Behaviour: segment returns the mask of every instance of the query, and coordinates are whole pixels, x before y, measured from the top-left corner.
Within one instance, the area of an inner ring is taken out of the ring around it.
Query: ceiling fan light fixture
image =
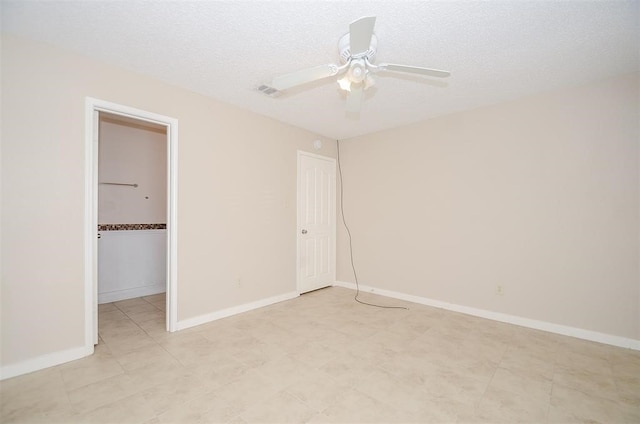
[[[375,79],[369,74],[368,73],[364,81],[364,88],[365,90],[375,85]]]
[[[347,76],[346,75],[342,78],[341,78],[337,81],[340,88],[345,91],[350,92],[351,90],[351,82]]]
[[[366,66],[366,62],[362,59],[356,59],[352,60],[351,64],[347,73],[347,77],[354,83],[359,83],[363,81],[367,77],[368,73]]]

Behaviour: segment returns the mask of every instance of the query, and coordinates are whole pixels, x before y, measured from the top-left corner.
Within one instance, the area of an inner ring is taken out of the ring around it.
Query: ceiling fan
[[[328,64],[286,74],[274,78],[269,85],[262,85],[257,89],[268,95],[274,94],[287,89],[340,74],[345,74],[338,81],[340,88],[348,92],[346,106],[347,112],[360,112],[364,91],[376,83],[370,74],[382,71],[399,72],[417,74],[435,77],[447,77],[451,74],[446,71],[413,66],[385,63],[374,65],[374,61],[377,48],[377,38],[373,32],[376,17],[363,17],[352,22],[349,27],[349,32],[341,37],[338,44],[342,65]]]

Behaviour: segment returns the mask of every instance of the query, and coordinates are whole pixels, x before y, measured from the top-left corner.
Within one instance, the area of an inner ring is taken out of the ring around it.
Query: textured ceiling
[[[335,139],[343,139],[411,123],[439,115],[514,99],[525,95],[588,82],[640,69],[640,1],[619,1],[261,1],[2,1],[2,31],[53,44],[102,60]],[[348,31],[348,24],[361,16],[377,16],[375,31],[379,41],[376,62],[388,62],[451,70],[452,76],[444,80],[397,74],[377,75],[377,85],[367,91],[360,116],[345,113],[345,98],[332,77],[295,89],[277,98],[268,97],[255,89],[278,75],[322,64],[339,63],[337,44],[339,37]]]

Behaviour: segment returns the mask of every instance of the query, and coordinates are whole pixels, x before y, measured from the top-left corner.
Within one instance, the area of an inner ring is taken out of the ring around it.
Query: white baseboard
[[[440,301],[422,297],[372,287],[360,284],[360,291],[367,292],[420,304],[444,309],[516,325],[592,341],[635,350],[640,350],[640,340],[633,339],[536,320],[490,311]],[[93,354],[93,346],[76,348],[44,355],[18,363],[0,367],[0,380],[11,378],[82,358]],[[299,296],[296,291],[229,308],[177,322],[177,330],[185,329],[259,308],[295,298]],[[355,283],[337,281],[332,285],[355,290]]]
[[[167,287],[165,283],[159,284],[146,286],[100,293],[98,295],[98,304],[110,303],[112,302],[139,297],[152,295],[166,292]]]
[[[206,314],[183,320],[177,322],[176,326],[176,330],[181,330],[224,318],[270,305],[295,298],[300,295],[296,292],[291,292],[264,299],[236,306],[211,313]]]
[[[552,323],[480,309],[445,302],[431,299],[373,287],[359,284],[359,288],[361,292],[375,293],[379,295],[443,309],[516,325],[592,341],[635,350],[640,350],[640,340],[633,339]],[[350,289],[356,290],[355,283],[336,281],[333,285]]]
[[[13,364],[0,367],[0,380],[11,378],[82,358],[93,354],[94,350],[93,345],[89,347],[76,348],[44,355],[39,357]],[[177,326],[176,330],[181,330],[199,325],[266,306],[295,298],[300,295],[296,292],[291,292],[284,294],[229,308],[177,322]]]
[[[0,380],[6,379],[33,372],[82,358],[93,354],[94,350],[93,344],[89,347],[81,347],[53,353],[47,354],[31,359],[14,364],[2,366],[0,369]]]

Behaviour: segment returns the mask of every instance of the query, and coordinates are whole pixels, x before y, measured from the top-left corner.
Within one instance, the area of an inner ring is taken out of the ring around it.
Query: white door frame
[[[167,331],[174,332],[177,328],[177,164],[178,120],[173,118],[93,98],[87,97],[85,101],[85,225],[84,231],[85,253],[85,273],[84,277],[85,301],[85,346],[93,350],[93,346],[98,342],[97,317],[98,287],[97,282],[98,249],[97,240],[98,210],[98,122],[96,118],[99,111],[163,125],[167,128],[167,233],[167,290],[166,325]]]
[[[336,159],[334,158],[315,154],[299,150],[297,152],[297,187],[296,210],[296,287],[298,295],[302,293],[301,278],[300,248],[301,240],[300,236],[302,229],[299,217],[299,213],[302,185],[301,160],[302,156],[328,161],[334,163],[334,185],[336,182],[336,176],[335,171]],[[337,204],[337,194],[336,187],[334,187],[334,209],[332,212],[332,221],[333,223],[331,231],[332,235],[332,249],[333,253],[332,262],[332,282],[335,283],[336,277],[336,241],[337,237],[336,230],[337,226],[336,221],[336,212],[335,207]]]

